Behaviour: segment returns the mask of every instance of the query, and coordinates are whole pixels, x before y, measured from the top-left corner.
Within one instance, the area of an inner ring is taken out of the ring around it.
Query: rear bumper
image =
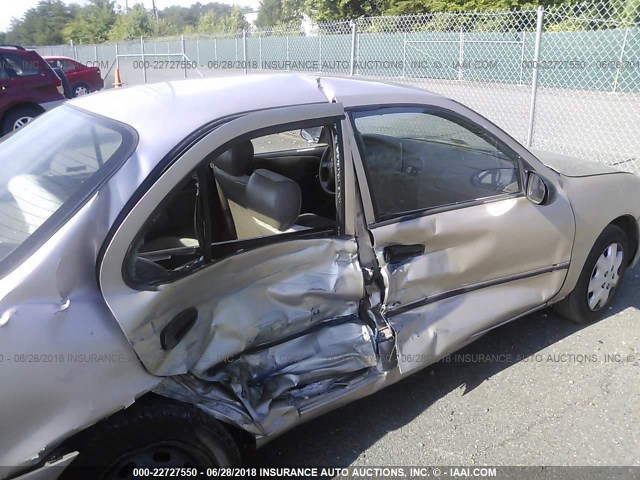
[[[31,471],[18,477],[14,477],[13,480],[56,480],[69,465],[77,456],[80,452],[72,452],[55,461],[47,463],[41,467]]]

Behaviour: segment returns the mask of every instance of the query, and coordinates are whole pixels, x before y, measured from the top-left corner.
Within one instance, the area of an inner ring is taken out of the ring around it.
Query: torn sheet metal
[[[347,391],[372,369],[375,370],[377,363],[372,331],[356,317],[347,317],[343,323],[328,322],[313,332],[263,350],[243,356],[223,366],[220,370],[203,381],[190,375],[171,377],[164,381],[155,391],[163,395],[194,403],[223,420],[240,426],[258,436],[269,436],[285,430],[296,424],[306,405],[335,391]]]

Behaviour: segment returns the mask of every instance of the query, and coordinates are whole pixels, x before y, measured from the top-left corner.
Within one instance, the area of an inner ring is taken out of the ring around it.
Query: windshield
[[[134,134],[121,124],[82,111],[69,106],[61,106],[41,116],[32,123],[8,136],[0,141],[0,262],[47,224],[54,223],[55,217],[63,217],[66,205],[72,208],[96,185],[96,173],[103,170],[105,164],[111,165],[129,154],[134,142]]]

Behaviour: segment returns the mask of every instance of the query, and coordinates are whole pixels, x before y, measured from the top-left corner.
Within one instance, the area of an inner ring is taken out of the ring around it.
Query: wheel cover
[[[78,86],[75,88],[75,92],[74,92],[76,96],[80,96],[85,95],[89,93],[89,90],[84,86]]]
[[[178,442],[161,442],[137,449],[122,456],[111,465],[107,466],[100,480],[125,480],[140,478],[133,475],[133,468],[139,468],[169,467],[178,468],[198,468],[207,463],[208,458],[205,454],[192,446]],[[198,476],[192,478],[200,478],[200,474]]]
[[[20,117],[14,122],[13,129],[14,130],[21,128],[32,121],[33,121],[34,117],[27,116],[24,116]]]
[[[623,247],[618,243],[613,243],[606,247],[598,259],[593,269],[587,289],[587,302],[591,311],[596,311],[601,309],[607,305],[612,297],[616,287],[620,279],[620,271],[624,256]]]

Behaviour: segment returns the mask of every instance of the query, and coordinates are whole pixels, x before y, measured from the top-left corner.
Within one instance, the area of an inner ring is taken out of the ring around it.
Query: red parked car
[[[26,124],[45,111],[56,106],[65,100],[62,81],[37,52],[18,46],[0,45],[0,136],[10,132]]]
[[[60,68],[64,73],[68,80],[72,97],[76,97],[100,90],[104,87],[104,80],[102,79],[100,69],[92,66],[87,66],[71,58],[65,57],[61,57],[45,56],[44,59],[54,68]]]

